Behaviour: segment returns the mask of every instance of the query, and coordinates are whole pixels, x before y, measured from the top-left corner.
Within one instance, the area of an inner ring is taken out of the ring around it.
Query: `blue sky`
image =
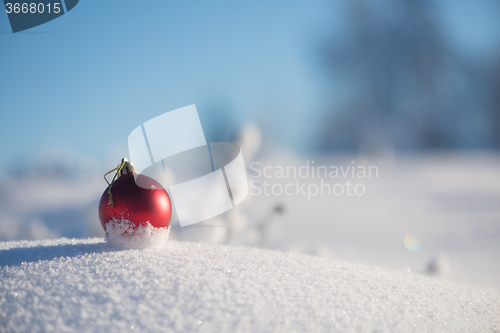
[[[144,1],[82,0],[72,11],[55,20],[24,32],[11,34],[6,12],[0,13],[0,111],[3,126],[0,135],[0,164],[9,163],[18,158],[35,154],[43,147],[52,146],[70,149],[101,158],[113,150],[120,156],[127,156],[126,144],[128,135],[139,124],[164,112],[195,103],[203,124],[209,134],[214,124],[227,117],[235,124],[251,121],[257,122],[278,141],[294,149],[307,149],[307,139],[312,133],[329,98],[322,78],[319,49],[330,33],[341,33],[342,19],[338,11],[343,1],[316,0],[262,1]],[[457,46],[470,51],[472,44],[477,53],[499,45],[491,42],[499,37],[491,32],[500,30],[496,16],[489,14],[492,8],[499,8],[491,1],[485,1],[473,7],[466,1],[447,1],[440,6],[444,26]]]

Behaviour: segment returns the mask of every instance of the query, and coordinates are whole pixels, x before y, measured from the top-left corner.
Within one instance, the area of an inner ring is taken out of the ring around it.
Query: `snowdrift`
[[[332,331],[360,332],[385,331],[397,332],[488,331],[498,329],[500,317],[500,295],[495,291],[469,288],[406,271],[391,271],[380,267],[361,265],[305,255],[242,247],[171,241],[163,249],[123,250],[112,249],[101,237],[81,240],[60,239],[56,240],[9,242],[0,243],[0,331],[11,332],[55,331],[60,332],[165,332],[251,332]]]

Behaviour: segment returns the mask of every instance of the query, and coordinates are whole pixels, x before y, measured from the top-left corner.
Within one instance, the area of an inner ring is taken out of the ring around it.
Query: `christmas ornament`
[[[135,224],[135,226],[151,224],[153,227],[160,228],[168,227],[170,222],[172,211],[171,201],[166,191],[161,184],[156,181],[152,178],[144,175],[138,175],[133,164],[124,158],[119,166],[107,173],[104,177],[109,187],[103,192],[99,205],[99,217],[102,227],[106,232],[106,224],[111,221],[128,220]],[[116,174],[110,184],[106,176],[116,170]]]

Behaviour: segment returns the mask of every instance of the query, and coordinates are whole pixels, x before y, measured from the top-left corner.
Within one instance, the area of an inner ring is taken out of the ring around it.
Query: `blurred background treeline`
[[[498,40],[489,47],[486,54],[481,50],[475,50],[473,41],[464,49],[457,46],[443,24],[444,13],[439,11],[439,1],[426,0],[422,1],[372,1],[357,0],[345,2],[344,9],[345,21],[343,32],[331,38],[322,49],[322,63],[328,76],[332,82],[332,104],[321,121],[322,125],[317,144],[322,151],[351,150],[376,150],[382,148],[404,150],[494,148],[500,148],[500,52]],[[500,20],[500,8],[491,2],[491,15]],[[476,24],[481,26],[481,21],[491,18],[478,16]],[[481,40],[483,32],[477,31],[477,38]],[[475,15],[473,11],[459,15]],[[448,11],[455,12],[451,6]]]

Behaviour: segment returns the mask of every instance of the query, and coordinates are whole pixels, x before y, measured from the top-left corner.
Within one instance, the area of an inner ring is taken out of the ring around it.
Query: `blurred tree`
[[[500,149],[500,55],[496,64],[495,69],[492,73],[493,79],[492,78],[493,84],[492,95],[493,95],[491,108],[492,114],[493,139],[493,144],[495,148]]]
[[[199,115],[203,128],[206,139],[209,142],[229,142],[234,141],[237,132],[240,126],[241,121],[239,118],[237,113],[231,103],[223,99],[219,99],[209,103],[204,107],[199,107]]]
[[[325,120],[321,119],[321,130],[319,134],[319,147],[323,150],[353,150],[376,151],[387,148],[406,149],[443,148],[492,145],[493,136],[489,125],[495,116],[498,120],[498,112],[491,112],[484,107],[484,95],[478,88],[487,83],[483,74],[467,64],[449,47],[439,27],[432,1],[428,0],[410,1],[388,0],[378,1],[357,0],[348,2],[346,7],[347,25],[339,38],[334,38],[324,50],[328,73],[335,83],[334,103]]]

